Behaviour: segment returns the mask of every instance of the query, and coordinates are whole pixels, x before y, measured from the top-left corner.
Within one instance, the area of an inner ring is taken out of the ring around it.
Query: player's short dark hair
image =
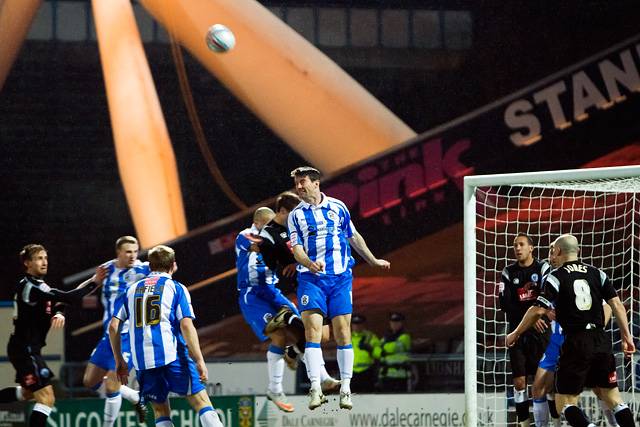
[[[45,247],[40,244],[26,244],[22,249],[19,254],[20,259],[22,263],[29,261],[33,258],[34,255],[41,251],[46,251]]]
[[[138,244],[138,242],[136,238],[132,236],[122,236],[116,240],[116,244],[115,246],[117,251],[125,244]]]
[[[163,245],[158,245],[151,249],[148,254],[148,258],[150,269],[153,271],[165,272],[169,272],[173,266],[175,259],[175,253],[173,249],[167,246]]]
[[[290,176],[295,178],[296,177],[302,177],[306,176],[312,181],[318,181],[321,175],[319,170],[310,166],[301,166],[291,171]]]
[[[529,245],[534,246],[534,244],[533,240],[528,234],[523,232],[519,232],[514,239],[514,241],[520,237],[525,237],[527,240],[529,244]]]
[[[290,212],[300,203],[300,197],[294,193],[287,191],[289,192],[284,192],[279,195],[276,200],[275,209],[276,213],[282,208],[283,208]]]

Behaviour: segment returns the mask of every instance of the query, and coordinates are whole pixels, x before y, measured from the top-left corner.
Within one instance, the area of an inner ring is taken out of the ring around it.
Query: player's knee
[[[119,391],[120,389],[120,383],[115,382],[107,380],[105,384],[105,390],[107,394],[111,394]]]
[[[335,340],[338,345],[342,346],[347,345],[351,343],[351,336],[350,331],[340,331],[340,334],[336,329],[335,336]]]
[[[279,329],[268,335],[273,345],[275,345],[279,347],[284,347],[286,344],[286,334],[284,330],[280,329]]]
[[[168,402],[159,403],[155,402],[152,402],[152,406],[155,418],[165,417],[169,417],[170,415],[170,408]]]
[[[93,376],[86,373],[85,374],[83,378],[83,385],[87,388],[94,390],[95,390],[100,387],[100,385],[102,382],[102,378],[97,378],[97,379]]]
[[[329,325],[323,325],[322,332],[322,341],[325,342],[330,341],[331,337],[331,333],[330,330]]]
[[[42,389],[35,393],[35,399],[37,403],[40,403],[51,408],[55,405],[55,396],[52,388],[49,386]]]
[[[322,335],[322,328],[321,326],[319,327],[315,325],[309,325],[309,327],[305,327],[305,336],[307,341],[316,342],[320,342]]]

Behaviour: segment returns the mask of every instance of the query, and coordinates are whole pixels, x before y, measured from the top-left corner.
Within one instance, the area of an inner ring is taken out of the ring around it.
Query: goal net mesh
[[[478,425],[512,425],[515,419],[512,396],[513,390],[505,338],[509,329],[504,314],[500,311],[497,296],[501,272],[506,265],[514,261],[512,244],[517,232],[525,232],[533,238],[535,245],[534,257],[546,260],[550,243],[562,233],[571,233],[579,239],[581,260],[605,271],[611,280],[627,310],[632,334],[636,339],[640,336],[639,289],[640,205],[639,200],[640,178],[618,179],[476,187],[476,243],[477,355]],[[617,363],[618,384],[627,402],[633,404],[638,383],[636,361],[623,358],[617,324],[613,320],[606,328],[612,339]],[[596,425],[606,425],[593,393],[585,391],[582,398],[583,409]]]

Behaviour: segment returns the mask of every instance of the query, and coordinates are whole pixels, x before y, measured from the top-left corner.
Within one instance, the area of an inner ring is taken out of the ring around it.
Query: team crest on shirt
[[[531,275],[531,281],[533,282],[537,282],[539,277],[538,274],[535,273]]]
[[[287,232],[282,232],[281,234],[280,232],[280,237],[284,239],[288,238],[287,237]]]
[[[39,373],[41,378],[49,378],[51,374],[50,370],[47,368],[42,368]]]
[[[263,320],[266,324],[267,323],[273,318],[273,315],[270,313],[265,313],[263,316]]]
[[[301,298],[301,304],[303,305],[307,305],[309,303],[309,299],[308,295],[303,295]]]
[[[330,211],[327,213],[327,217],[333,221],[337,221],[338,220],[338,216],[334,211]]]
[[[519,279],[518,278],[514,278],[513,280],[513,284],[516,285],[520,284],[519,283]]]

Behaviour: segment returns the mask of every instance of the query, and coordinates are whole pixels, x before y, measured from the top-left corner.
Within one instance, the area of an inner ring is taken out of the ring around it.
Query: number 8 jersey
[[[129,320],[129,333],[133,363],[136,370],[144,370],[156,368],[167,365],[176,360],[179,352],[187,347],[180,331],[180,321],[186,317],[195,318],[192,307],[189,293],[185,286],[178,282],[173,280],[168,273],[156,272],[151,272],[148,277],[133,284],[118,300],[116,304],[114,317],[122,321]]]
[[[543,289],[543,293],[537,298],[537,304],[548,309],[555,305],[556,311],[556,320],[561,326],[565,333],[569,333],[587,329],[604,329],[604,320],[603,301],[607,301],[617,296],[616,292],[605,273],[601,270],[578,261],[570,261],[552,272],[547,276]]]

